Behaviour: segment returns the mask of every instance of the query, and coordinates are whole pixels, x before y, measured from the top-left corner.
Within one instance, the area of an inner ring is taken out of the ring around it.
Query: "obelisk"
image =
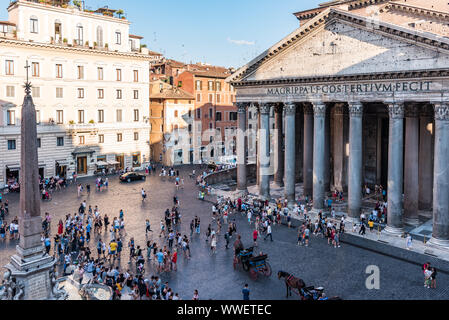
[[[52,279],[56,259],[46,254],[41,240],[42,230],[42,220],[40,208],[39,176],[38,167],[36,112],[31,95],[31,85],[28,79],[28,61],[27,64],[27,80],[25,84],[25,95],[21,115],[21,157],[20,180],[20,202],[19,223],[19,232],[20,238],[19,243],[16,248],[16,254],[11,257],[11,261],[6,267],[11,273],[11,279],[15,280],[16,294],[16,299],[23,300],[41,300],[52,299]]]

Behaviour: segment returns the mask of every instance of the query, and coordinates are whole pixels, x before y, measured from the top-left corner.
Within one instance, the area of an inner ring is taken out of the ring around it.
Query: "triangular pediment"
[[[251,62],[237,71],[230,80],[235,82],[275,80],[281,79],[356,75],[389,72],[404,72],[439,69],[449,69],[449,39],[428,34],[377,21],[370,21],[369,18],[358,16],[335,9],[330,9],[318,16],[310,24],[300,28]]]

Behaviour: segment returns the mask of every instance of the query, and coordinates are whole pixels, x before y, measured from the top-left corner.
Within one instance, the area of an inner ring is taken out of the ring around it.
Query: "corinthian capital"
[[[290,102],[285,104],[285,109],[286,115],[295,115],[296,113],[297,104],[295,103]]]
[[[357,102],[348,102],[348,108],[350,117],[362,117],[363,115],[363,103],[359,101],[355,101]]]
[[[303,108],[304,110],[304,114],[307,115],[313,115],[313,106],[311,104],[307,103],[305,103]]]
[[[449,121],[449,105],[445,103],[435,103],[434,107],[435,109],[435,120],[444,121]]]
[[[404,103],[402,102],[386,102],[388,108],[389,116],[392,119],[400,119],[404,118],[405,114],[405,110]]]
[[[318,103],[313,103],[313,107],[314,115],[318,117],[324,117],[326,113],[326,104],[321,102],[316,102]]]
[[[405,116],[411,118],[419,117],[419,113],[422,108],[419,104],[414,103],[409,103],[405,109]]]
[[[263,114],[269,114],[272,107],[274,107],[274,104],[272,103],[264,103],[260,105],[260,113]]]
[[[236,103],[237,109],[238,109],[238,113],[246,113],[247,109],[249,104],[248,103],[238,102],[240,103]]]

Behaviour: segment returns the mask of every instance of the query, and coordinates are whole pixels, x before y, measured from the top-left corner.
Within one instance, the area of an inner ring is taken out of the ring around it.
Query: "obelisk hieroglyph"
[[[42,232],[42,220],[40,208],[37,138],[36,111],[31,95],[31,85],[28,79],[28,70],[29,66],[27,61],[26,69],[27,71],[27,80],[25,84],[25,95],[21,115],[21,156],[20,179],[20,195],[19,230],[20,239],[16,249],[16,254],[11,257],[11,262],[5,267],[11,271],[11,279],[15,279],[16,288],[22,288],[23,292],[16,292],[16,299],[31,300],[44,300],[52,298],[52,291],[51,274],[53,271],[56,260],[52,257],[46,254],[41,240]]]

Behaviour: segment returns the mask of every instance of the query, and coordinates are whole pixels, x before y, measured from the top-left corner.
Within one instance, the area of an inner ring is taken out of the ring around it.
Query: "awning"
[[[77,154],[91,153],[95,153],[95,150],[89,147],[85,146],[86,147],[76,147],[73,152],[72,154],[76,155]]]
[[[14,165],[8,166],[7,164],[6,169],[7,169],[11,171],[19,171],[20,169],[20,165]]]
[[[98,166],[106,166],[109,164],[107,162],[103,161],[99,161],[95,164]]]
[[[107,161],[107,164],[112,165],[117,165],[121,163],[114,160],[109,160],[111,161]]]
[[[70,162],[66,160],[62,160],[60,161],[56,161],[56,165],[61,167],[62,166],[69,166]]]

